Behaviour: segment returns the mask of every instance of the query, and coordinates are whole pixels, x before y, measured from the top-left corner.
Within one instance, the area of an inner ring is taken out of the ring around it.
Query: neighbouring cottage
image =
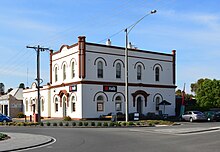
[[[70,46],[64,45],[56,52],[50,51],[50,83],[42,88],[40,92],[41,98],[41,116],[46,117],[62,117],[69,116],[76,119],[82,119],[97,118],[101,115],[106,115],[110,113],[125,113],[125,61],[125,48],[121,47],[113,46],[109,43],[106,45],[86,42],[85,37],[83,36],[78,37],[78,42]],[[129,113],[137,112],[145,115],[148,113],[175,115],[175,86],[176,69],[176,52],[174,49],[171,54],[156,52],[141,50],[134,48],[129,48],[128,51],[129,65],[128,74],[129,78],[128,82],[129,90]],[[37,90],[36,83],[33,83],[30,89],[25,89],[23,92],[24,100],[23,98],[24,112],[27,116],[37,112]],[[170,105],[161,105],[160,103],[165,100],[168,101]]]
[[[0,113],[4,114],[5,115],[13,117],[17,117],[17,115],[18,113],[23,111],[23,88],[16,88],[14,89],[8,93],[4,95],[0,96]]]

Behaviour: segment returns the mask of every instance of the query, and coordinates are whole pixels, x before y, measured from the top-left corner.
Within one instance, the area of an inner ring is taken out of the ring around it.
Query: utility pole
[[[26,46],[26,48],[30,48],[35,50],[37,53],[37,78],[35,79],[37,82],[37,95],[38,93],[37,98],[38,98],[37,101],[38,105],[38,109],[37,122],[39,122],[40,124],[41,120],[41,108],[40,104],[41,106],[40,101],[40,88],[42,88],[40,85],[40,79],[41,81],[40,76],[40,52],[42,52],[46,50],[49,50],[49,48],[44,48],[39,46],[39,45],[36,47]]]

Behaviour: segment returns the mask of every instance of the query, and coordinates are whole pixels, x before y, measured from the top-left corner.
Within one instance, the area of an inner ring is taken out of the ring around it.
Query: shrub
[[[44,123],[42,122],[41,121],[40,126],[44,126]]]
[[[63,126],[63,122],[59,122],[59,126]]]
[[[72,120],[70,116],[67,116],[62,119],[65,121],[71,121]]]
[[[47,122],[46,125],[49,126],[52,124],[49,122]]]
[[[140,122],[138,122],[135,124],[139,126],[140,124]]]
[[[108,122],[104,122],[103,125],[103,126],[107,127],[108,126]]]
[[[8,137],[6,134],[0,133],[0,140],[4,140],[7,136]]]
[[[69,126],[69,123],[67,122],[66,121],[65,126]]]
[[[57,123],[55,122],[54,121],[53,126],[57,126]]]
[[[84,126],[88,126],[88,122],[84,122]]]
[[[24,118],[25,116],[23,112],[19,112],[17,115],[18,118]]]
[[[130,121],[128,124],[129,126],[133,126],[134,124],[135,123]]]
[[[95,122],[91,122],[91,126],[95,126]]]
[[[81,126],[84,124],[80,121],[78,125]]]
[[[103,123],[99,122],[98,121],[97,126],[102,126],[102,124]]]
[[[72,126],[76,126],[76,122],[72,122]]]
[[[110,122],[109,126],[113,127],[114,125],[115,127],[115,123],[114,122]]]
[[[126,122],[122,122],[122,126],[126,126],[128,124]]]
[[[116,126],[121,126],[121,124],[122,123],[118,122],[117,121]]]

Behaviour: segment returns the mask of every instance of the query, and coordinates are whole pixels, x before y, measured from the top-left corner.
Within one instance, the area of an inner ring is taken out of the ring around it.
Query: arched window
[[[141,65],[138,65],[137,68],[137,80],[141,80],[142,70]]]
[[[98,65],[97,70],[97,77],[99,78],[103,78],[103,62],[101,61],[99,61],[97,67]]]
[[[115,100],[115,110],[118,111],[122,111],[122,104],[121,97],[119,96],[117,96]]]
[[[43,113],[44,109],[44,103],[45,105],[44,99],[41,99],[41,110]]]
[[[73,79],[75,76],[75,63],[73,61],[71,64],[71,75]]]
[[[71,98],[71,111],[74,112],[76,111],[76,98],[77,97],[73,96]]]
[[[63,68],[63,80],[66,80],[66,65],[64,63]]]
[[[58,67],[55,67],[55,82],[59,81],[58,80]]]
[[[156,67],[155,70],[155,81],[159,81],[160,73],[159,67]]]
[[[28,99],[26,99],[25,102],[25,108],[27,112],[28,110]]]
[[[97,111],[104,111],[104,100],[103,96],[98,96],[97,99]]]
[[[58,112],[58,98],[56,96],[55,101],[55,112]]]
[[[32,113],[33,110],[33,99],[30,99],[30,107]]]
[[[116,65],[116,78],[121,78],[121,65],[122,64],[118,63]]]
[[[160,110],[159,109],[160,97],[156,97],[156,110]]]

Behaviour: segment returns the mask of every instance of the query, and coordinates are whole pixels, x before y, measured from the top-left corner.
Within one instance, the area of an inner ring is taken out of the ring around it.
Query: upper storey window
[[[63,80],[66,80],[66,65],[64,63],[63,68]]]
[[[73,61],[71,64],[71,75],[73,79],[75,76],[75,63]]]
[[[99,61],[97,65],[97,77],[99,78],[103,78],[103,62],[101,61]]]
[[[59,81],[58,80],[58,67],[55,67],[55,82]]]
[[[122,64],[118,63],[116,65],[116,78],[121,78],[121,65]]]
[[[159,81],[160,79],[160,71],[159,67],[156,67],[155,70],[155,81]]]
[[[137,68],[137,80],[141,80],[142,78],[142,70],[141,65],[138,65]]]

